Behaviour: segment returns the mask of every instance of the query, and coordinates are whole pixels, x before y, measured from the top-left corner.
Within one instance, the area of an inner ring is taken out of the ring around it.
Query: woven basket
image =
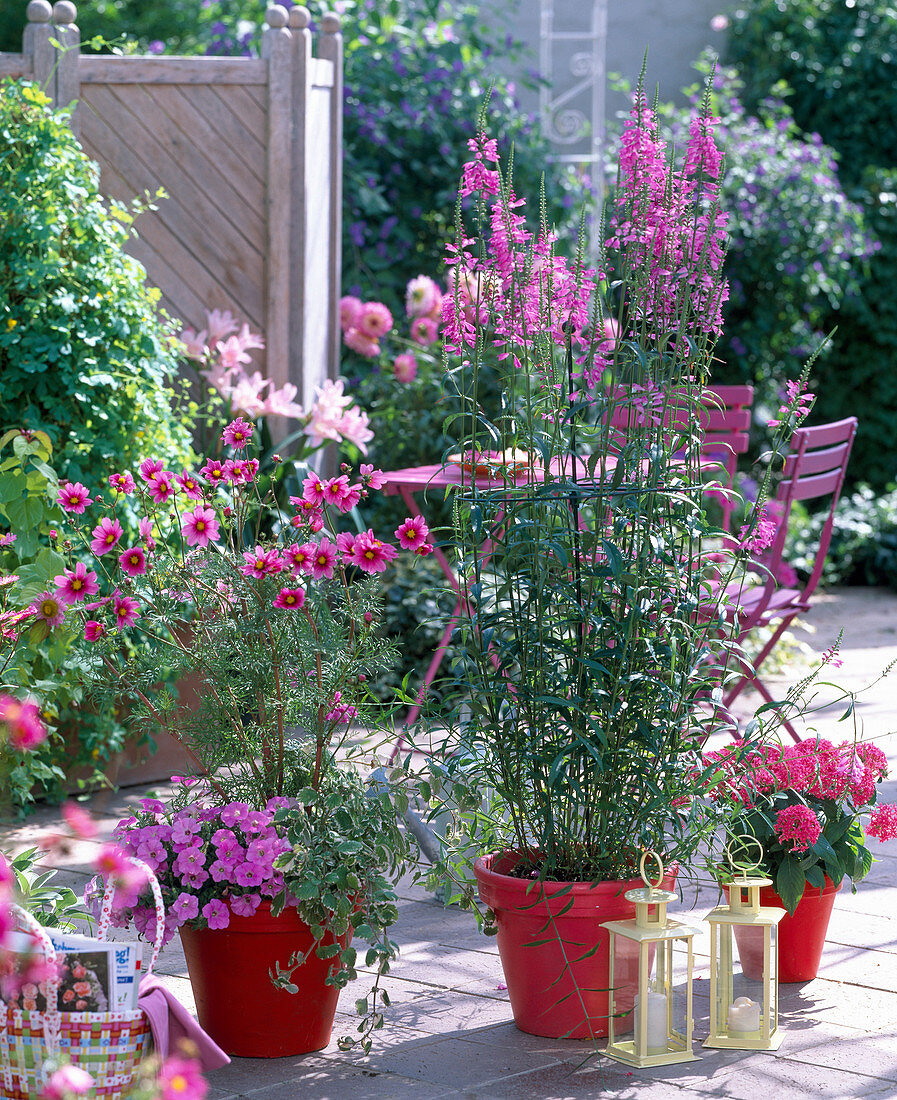
[[[0,1094],[3,1100],[37,1100],[44,1086],[46,1059],[64,1055],[94,1078],[95,1088],[93,1095],[104,1100],[124,1100],[131,1091],[139,1064],[151,1051],[151,1032],[147,1018],[141,1010],[99,1013],[58,1011],[58,980],[54,977],[47,982],[47,1008],[45,1012],[23,1010],[0,1001]],[[165,919],[161,890],[150,868],[140,861],[131,859],[148,877],[156,907],[156,933],[150,962],[146,972],[151,974],[157,960],[163,936]],[[19,922],[36,937],[45,960],[55,960],[56,955],[48,935],[29,913],[18,907],[13,907]],[[105,940],[110,924],[114,883],[110,881],[106,885],[97,937]]]

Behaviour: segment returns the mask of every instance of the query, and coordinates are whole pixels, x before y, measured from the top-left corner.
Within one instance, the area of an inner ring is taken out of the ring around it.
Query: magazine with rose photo
[[[45,929],[55,949],[59,980],[58,1007],[61,1012],[93,1012],[130,1011],[136,1008],[141,958],[139,944],[132,942],[119,943],[99,940],[54,929]],[[14,1004],[25,1010],[44,1011],[46,1007],[46,982],[25,982]],[[36,943],[27,933],[15,933],[12,945],[13,953],[32,954]]]

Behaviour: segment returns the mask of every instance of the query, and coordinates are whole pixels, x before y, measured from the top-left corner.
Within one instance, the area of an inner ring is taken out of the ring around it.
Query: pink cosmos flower
[[[321,479],[317,473],[313,472],[303,480],[303,494],[302,498],[290,497],[290,503],[296,506],[300,505],[303,500],[316,505],[320,505],[324,503],[325,499],[325,489],[326,483]]]
[[[16,751],[29,751],[46,740],[47,731],[41,719],[38,704],[29,700],[22,701],[10,695],[0,695],[0,727],[5,733],[10,747]]]
[[[116,518],[103,517],[92,532],[91,549],[98,557],[104,555],[114,549],[124,531]]]
[[[408,317],[421,318],[435,314],[441,305],[442,294],[438,286],[432,279],[425,275],[420,275],[408,282],[406,289],[406,312]]]
[[[116,625],[119,630],[133,625],[139,614],[140,606],[138,602],[132,598],[128,597],[123,597],[116,594],[114,598],[114,613],[116,620]]]
[[[359,535],[354,539],[351,553],[348,557],[349,561],[365,572],[384,572],[389,561],[396,557],[397,551],[394,547],[381,541],[375,537],[371,529]]]
[[[147,570],[145,555],[143,548],[139,546],[135,546],[124,551],[119,557],[119,563],[124,572],[130,576],[137,576],[145,574]]]
[[[208,923],[208,927],[212,929],[221,929],[226,928],[229,924],[230,915],[226,904],[222,901],[218,899],[213,899],[202,907],[202,914],[206,919]]]
[[[52,627],[59,626],[65,619],[65,606],[60,598],[54,593],[48,591],[39,595],[31,606],[36,618],[44,620]]]
[[[252,551],[242,552],[245,563],[240,570],[244,575],[259,578],[281,572],[284,567],[284,562],[275,549],[265,550],[259,545]]]
[[[227,479],[227,471],[225,463],[211,458],[200,470],[201,475],[209,481],[213,486],[219,484]]]
[[[297,610],[301,609],[304,604],[306,595],[305,590],[300,587],[295,589],[283,588],[279,592],[272,603],[274,607],[280,609]]]
[[[87,506],[94,502],[89,496],[88,491],[82,483],[63,482],[60,486],[57,498],[59,504],[67,513],[83,514]]]
[[[345,296],[341,298],[339,305],[340,313],[340,325],[341,329],[344,333],[349,329],[353,329],[357,328],[363,306],[362,301],[356,297],[352,296]]]
[[[185,1058],[178,1055],[173,1055],[164,1061],[159,1071],[156,1083],[158,1094],[158,1100],[204,1100],[208,1092],[208,1085],[202,1074],[202,1067],[198,1060]],[[209,927],[218,927],[222,925],[214,925],[209,917]]]
[[[409,517],[395,530],[395,535],[403,549],[416,551],[426,543],[429,532],[429,528],[421,515]]]
[[[218,520],[212,508],[200,505],[183,515],[183,530],[186,543],[191,546],[207,547],[210,543],[218,540],[220,536],[220,529]]]
[[[367,336],[358,329],[351,328],[344,331],[343,338],[347,347],[366,358],[374,358],[380,353],[380,345],[378,341]]]
[[[142,517],[138,522],[138,528],[140,536],[144,541],[148,550],[152,551],[156,545],[154,538],[152,536],[152,520],[148,517]]]
[[[43,1100],[68,1100],[72,1097],[89,1095],[95,1084],[94,1079],[86,1070],[77,1065],[69,1064],[61,1067],[54,1072],[46,1082],[40,1095]]]
[[[90,814],[76,803],[66,800],[61,807],[62,816],[72,833],[77,837],[83,839],[89,839],[95,836],[97,832],[97,827]]]
[[[338,551],[348,560],[353,553],[356,536],[348,532],[341,532],[337,534],[336,543]]]
[[[106,628],[101,622],[92,619],[85,622],[84,633],[85,639],[92,642],[98,640],[106,634]]]
[[[775,833],[781,843],[792,842],[794,852],[808,851],[816,842],[822,831],[816,815],[809,807],[802,805],[792,805],[778,812],[774,826]]]
[[[431,345],[435,342],[438,336],[438,326],[436,321],[430,317],[415,318],[410,327],[410,335],[413,342],[425,347]],[[400,381],[411,381],[400,377],[397,369],[396,376]]]
[[[96,594],[99,590],[96,573],[87,570],[83,563],[77,562],[73,570],[65,570],[63,574],[56,576],[53,581],[57,586],[54,594],[70,605]]]
[[[386,483],[386,479],[382,471],[374,468],[372,464],[366,464],[362,463],[358,469],[364,485],[375,490],[380,489]]]
[[[360,498],[360,491],[357,486],[349,486],[348,475],[340,475],[324,483],[323,488],[324,503],[336,506],[342,512],[350,511]]]
[[[176,489],[173,472],[169,471],[162,471],[158,473],[153,481],[149,483],[149,491],[150,495],[155,502],[159,504],[165,504],[175,495]]]
[[[402,383],[410,383],[415,379],[417,372],[417,362],[413,355],[406,353],[396,356],[394,363],[394,371],[396,380]]]
[[[125,472],[111,475],[108,480],[111,487],[116,491],[126,495],[130,495],[135,491],[136,487],[133,477],[129,472]]]
[[[225,427],[220,440],[226,445],[238,450],[244,449],[250,441],[255,428],[239,417]]]
[[[163,472],[163,464],[160,460],[145,459],[138,468],[138,472],[141,478],[145,483],[150,484],[155,481],[156,477]]]
[[[305,543],[301,544],[293,544],[284,550],[283,555],[288,567],[294,576],[302,572],[310,574],[312,557],[316,547],[314,543]]]
[[[370,339],[377,340],[389,332],[393,325],[393,319],[389,309],[381,302],[368,302],[363,305],[361,313],[358,319],[357,329],[364,336]]]
[[[337,558],[337,547],[324,536],[314,548],[311,560],[311,573],[315,580],[323,578],[332,579]]]
[[[202,486],[193,475],[184,469],[182,474],[175,477],[175,482],[187,498],[194,501],[202,500]]]

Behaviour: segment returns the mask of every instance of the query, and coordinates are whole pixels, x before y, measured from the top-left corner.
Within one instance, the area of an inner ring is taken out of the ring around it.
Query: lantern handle
[[[725,847],[725,853],[731,866],[740,870],[742,879],[747,880],[749,871],[760,869],[765,853],[762,845],[758,838],[750,834],[740,834],[733,837]],[[758,853],[758,858],[753,862],[745,858],[737,862],[733,855],[731,847],[741,841],[741,850],[749,849],[751,844],[756,846]]]
[[[640,875],[646,887],[652,891],[660,887],[664,877],[665,868],[660,856],[654,850],[645,850],[642,855],[639,866]],[[658,870],[658,877],[656,882],[652,883],[646,871],[645,863],[649,857],[653,858]]]

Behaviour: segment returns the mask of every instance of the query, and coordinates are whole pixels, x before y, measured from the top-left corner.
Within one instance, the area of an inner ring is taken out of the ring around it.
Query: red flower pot
[[[818,974],[827,931],[836,895],[843,884],[836,885],[826,876],[824,889],[820,890],[808,884],[793,914],[786,913],[777,928],[779,983],[793,983],[811,980]],[[734,930],[742,968],[748,979],[757,980],[762,976],[762,949],[758,952],[755,939],[746,938],[736,924]],[[760,906],[785,908],[784,903],[772,886],[760,889]]]
[[[519,853],[507,852],[479,858],[474,866],[481,901],[496,913],[497,942],[516,1026],[522,1031],[545,1037],[582,1039],[608,1035],[609,933],[599,925],[605,921],[634,918],[635,906],[624,897],[625,891],[644,886],[641,879],[592,884],[547,882],[533,886],[532,880],[512,877],[502,872],[512,869],[519,859]],[[637,951],[634,947],[630,968],[618,957],[615,973],[617,1004],[630,1007],[637,992]],[[672,889],[676,868],[668,870],[661,886]],[[616,1025],[625,1031],[625,1018]],[[562,913],[572,900],[574,905]]]
[[[308,958],[294,973],[291,981],[300,987],[298,994],[274,987],[268,972],[279,962],[283,967],[296,951],[306,951],[314,944],[310,930],[291,906],[274,918],[269,903],[262,903],[252,918],[232,915],[226,929],[199,929],[183,925],[180,930],[200,1025],[226,1053],[240,1057],[272,1058],[303,1054],[323,1049],[330,1041],[339,992],[336,987],[324,984],[335,960],[320,960],[312,948]]]

